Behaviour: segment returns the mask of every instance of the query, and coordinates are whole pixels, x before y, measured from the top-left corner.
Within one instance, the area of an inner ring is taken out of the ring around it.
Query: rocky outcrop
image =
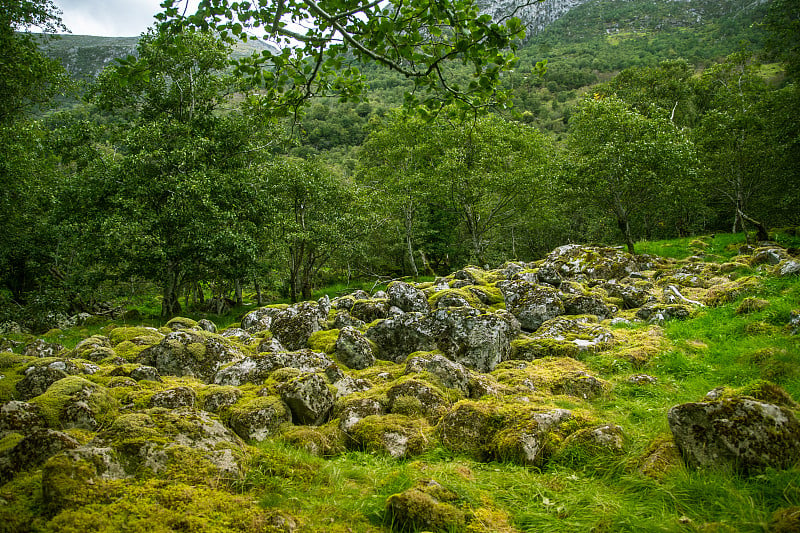
[[[682,404],[671,408],[668,415],[669,424],[676,443],[685,459],[690,465],[701,467],[732,468],[743,471],[760,470],[768,467],[783,468],[795,464],[800,458],[800,424],[793,413],[786,408],[745,398],[731,398],[718,401]]]

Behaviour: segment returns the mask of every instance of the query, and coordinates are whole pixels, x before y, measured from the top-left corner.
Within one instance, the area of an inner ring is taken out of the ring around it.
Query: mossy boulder
[[[564,422],[572,417],[572,413],[565,409],[555,409],[555,410],[539,413],[533,413],[528,417],[524,417],[515,423],[511,422],[508,426],[496,433],[489,444],[492,456],[498,460],[512,462],[520,465],[541,467],[553,452],[558,441],[554,436],[554,432]]]
[[[515,389],[521,393],[534,391],[573,396],[585,399],[593,399],[603,394],[608,387],[606,383],[591,375],[585,365],[573,359],[556,357],[545,357],[526,364],[518,361],[511,361],[499,367],[493,374],[499,382]]]
[[[295,447],[321,457],[327,457],[339,455],[346,451],[347,435],[334,423],[330,423],[322,426],[289,426],[281,435],[283,440]]]
[[[240,360],[245,357],[245,353],[230,341],[218,335],[201,330],[196,331],[180,330],[167,334],[160,343],[144,350],[138,355],[137,360],[140,364],[155,367],[163,375],[184,376],[193,377],[205,381],[211,380],[215,373],[226,363]]]
[[[559,247],[552,251],[545,259],[540,267],[551,267],[564,278],[569,279],[583,278],[590,279],[621,279],[629,277],[631,273],[643,270],[651,270],[655,262],[653,258],[643,254],[634,256],[616,247],[602,247],[572,244]]]
[[[609,348],[614,343],[614,334],[608,329],[598,324],[594,315],[576,317],[560,316],[544,322],[533,335],[518,337],[511,342],[512,358],[529,361],[548,356],[561,357],[576,357],[583,351],[597,351]]]
[[[469,308],[438,309],[432,316],[439,328],[436,340],[439,350],[448,358],[469,368],[484,372],[490,372],[501,362],[509,358],[511,351],[510,342],[520,331],[519,322],[509,313],[502,311],[495,313],[485,313]]]
[[[427,374],[438,384],[445,388],[453,389],[458,391],[465,395],[469,395],[472,374],[464,365],[450,360],[438,352],[429,353],[427,352],[419,352],[410,356],[406,363],[405,373],[410,374],[423,373]]]
[[[266,352],[240,360],[223,368],[215,374],[212,381],[218,385],[239,386],[247,383],[260,384],[274,371],[284,368],[291,368],[304,372],[321,372],[335,363],[323,353],[316,352],[306,349],[293,352]]]
[[[387,298],[373,298],[369,299],[356,300],[353,305],[349,310],[351,316],[366,323],[370,323],[376,320],[387,318],[389,314],[389,304]]]
[[[553,460],[561,464],[573,467],[578,467],[595,460],[617,459],[625,450],[626,440],[622,427],[612,424],[606,424],[593,427],[580,429],[567,436],[554,455]]]
[[[71,355],[76,358],[97,362],[99,362],[107,358],[116,356],[116,352],[112,348],[110,338],[100,335],[94,335],[84,339],[77,344]]]
[[[447,411],[450,403],[445,395],[437,388],[420,380],[414,378],[400,381],[389,388],[386,393],[389,411],[396,414],[402,414],[413,418],[426,417],[434,422]]]
[[[203,409],[212,413],[216,413],[237,403],[242,398],[243,393],[238,387],[226,386],[209,385],[201,391],[199,398],[199,402]]]
[[[272,317],[270,331],[287,350],[299,350],[307,347],[308,339],[314,332],[324,329],[330,307],[330,303],[326,300],[318,302],[302,302],[281,310]]]
[[[339,332],[335,345],[335,351],[337,359],[347,367],[352,369],[361,370],[373,365],[375,362],[373,351],[368,339],[359,331],[355,327],[347,326]]]
[[[800,424],[793,413],[784,407],[745,398],[729,398],[716,401],[684,404],[673,407],[668,414],[670,429],[683,456],[690,465],[698,467],[732,468],[746,472],[761,470],[768,467],[785,468],[796,464],[800,459]]]
[[[476,401],[472,400],[462,400],[455,404],[441,419],[437,427],[437,433],[442,444],[451,451],[465,455],[475,460],[482,461],[488,460],[493,456],[490,444],[496,433],[505,427],[515,407],[495,400]]]
[[[292,419],[296,424],[311,425],[319,425],[325,422],[335,402],[335,396],[324,377],[317,373],[305,373],[300,376],[278,386],[278,391],[282,399],[289,408],[292,414]]]
[[[274,317],[281,312],[282,308],[272,307],[262,307],[247,313],[242,319],[240,325],[241,328],[251,333],[269,330],[271,326]]]
[[[403,458],[418,455],[434,447],[433,429],[425,419],[413,418],[397,414],[367,416],[355,423],[350,429],[348,433],[352,438],[352,445],[355,449],[383,453],[395,458]]]
[[[561,294],[558,290],[552,287],[541,285],[537,285],[523,281],[512,281],[498,284],[504,296],[506,309],[518,320],[522,329],[531,332],[535,331],[546,321],[565,313],[565,308],[560,296]]]
[[[37,339],[27,344],[26,344],[22,354],[28,357],[47,358],[56,357],[64,351],[64,346],[60,344],[48,342],[42,339]]]
[[[292,418],[291,412],[284,402],[278,396],[261,396],[253,398],[245,399],[230,407],[229,425],[240,437],[248,441],[263,441],[277,433],[282,425],[291,422]]]
[[[747,276],[731,281],[721,283],[710,288],[705,297],[706,304],[712,307],[718,306],[735,301],[738,297],[755,292],[761,285],[760,281],[754,276]]]
[[[394,306],[400,309],[404,312],[419,312],[424,313],[429,312],[430,308],[428,301],[423,291],[406,282],[400,281],[396,281],[389,284],[386,292],[389,306]]]
[[[332,416],[339,420],[339,426],[344,432],[349,432],[356,423],[369,416],[377,416],[386,414],[388,401],[370,397],[358,397],[341,400],[335,405]]]
[[[54,383],[42,394],[30,401],[39,407],[44,418],[50,427],[59,428],[78,428],[92,431],[111,422],[118,412],[119,404],[115,397],[104,387],[77,376],[68,376]]]
[[[240,473],[240,461],[244,453],[243,442],[210,413],[190,408],[185,407],[176,409],[155,408],[118,416],[91,444],[96,447],[109,447],[114,450],[115,456],[127,474],[148,477],[154,475],[177,475],[182,468],[188,475],[199,465],[205,465],[201,474],[237,478]]]
[[[366,330],[365,336],[374,343],[376,348],[375,357],[379,359],[396,362],[402,362],[409,354],[420,351],[432,351],[437,349],[436,338],[438,327],[434,320],[428,315],[420,313],[407,313],[389,318],[375,323]]]
[[[66,449],[79,447],[79,441],[66,433],[46,428],[33,428],[20,438],[15,439],[13,443],[0,452],[0,485],[6,483],[18,472],[40,465],[50,457]]]
[[[667,473],[681,464],[681,457],[680,452],[671,435],[669,437],[659,438],[652,442],[641,457],[638,464],[638,471],[645,476],[655,479],[662,479]]]
[[[33,428],[47,425],[46,421],[42,414],[39,406],[35,404],[18,401],[10,401],[0,405],[0,433],[8,431],[18,431],[23,432]]]
[[[182,407],[194,407],[197,402],[197,396],[194,390],[189,387],[182,386],[168,389],[156,393],[150,398],[149,407],[161,407],[169,409],[176,409]]]
[[[419,481],[416,486],[405,491],[391,496],[386,500],[386,511],[393,526],[405,531],[463,531],[468,521],[468,516],[460,504],[458,495],[432,480]]]
[[[69,374],[61,369],[48,366],[31,366],[26,369],[24,377],[15,384],[15,387],[20,399],[25,400],[29,400],[42,394],[54,383],[67,377]]]
[[[651,282],[640,279],[627,278],[620,280],[613,280],[600,284],[600,288],[604,289],[609,296],[621,300],[622,304],[625,309],[634,309],[642,306],[649,302],[654,302],[658,300],[651,292],[654,286]]]
[[[670,320],[683,320],[689,318],[692,313],[692,308],[684,304],[673,304],[649,303],[639,309],[636,313],[636,317],[649,323],[660,325]]]

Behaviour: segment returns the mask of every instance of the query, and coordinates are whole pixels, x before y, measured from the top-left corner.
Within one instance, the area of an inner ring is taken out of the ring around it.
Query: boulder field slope
[[[111,326],[68,349],[39,340],[23,344],[5,340],[0,362],[0,530],[67,530],[80,520],[105,518],[95,531],[114,530],[127,498],[139,498],[151,518],[164,511],[164,530],[181,530],[179,520],[162,509],[177,509],[174,499],[213,500],[217,508],[190,511],[206,519],[214,513],[238,517],[215,525],[222,531],[302,531],[304,519],[287,510],[263,507],[240,493],[264,442],[276,440],[326,458],[357,451],[405,461],[437,449],[481,463],[497,461],[543,470],[552,462],[573,466],[599,458],[622,458],[638,430],[605,420],[595,403],[609,401],[618,386],[645,391],[659,387],[658,379],[645,373],[649,361],[670,348],[662,330],[667,321],[682,320],[753,293],[767,278],[797,276],[800,265],[784,248],[764,242],[724,263],[705,262],[700,256],[681,261],[628,253],[613,247],[566,245],[534,263],[509,262],[492,271],[472,266],[425,284],[396,281],[372,295],[360,290],[337,298],[254,309],[222,332],[209,320],[173,319],[162,328]],[[636,465],[641,475],[658,477],[671,461],[693,468],[735,469],[745,476],[769,468],[793,468],[800,459],[800,433],[794,400],[777,386],[766,384],[770,394],[740,394],[721,388],[696,401],[663,409],[669,432],[651,443]],[[437,480],[426,480],[387,499],[385,510],[396,524],[435,530],[473,530],[479,513],[466,511]],[[587,357],[602,354],[632,371],[608,375],[587,364]],[[203,530],[187,518],[182,530]],[[800,329],[796,313],[785,329]],[[148,489],[160,496],[143,496]]]

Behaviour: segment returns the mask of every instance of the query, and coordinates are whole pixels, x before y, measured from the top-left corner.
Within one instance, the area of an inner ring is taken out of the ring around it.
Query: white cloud
[[[62,20],[73,35],[111,36],[137,36],[155,23],[154,15],[162,11],[160,5],[163,0],[55,0],[54,3],[63,11]],[[196,8],[198,0],[188,0],[188,11],[193,13]],[[182,0],[180,4],[185,7],[187,0]]]

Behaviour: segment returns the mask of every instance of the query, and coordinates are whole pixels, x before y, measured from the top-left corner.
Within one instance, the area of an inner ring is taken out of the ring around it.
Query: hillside
[[[42,339],[12,333],[2,339],[0,394],[0,520],[7,531],[117,531],[127,527],[156,531],[395,532],[406,531],[495,532],[550,531],[792,531],[800,525],[800,449],[797,299],[800,295],[798,258],[773,242],[749,248],[732,236],[722,234],[686,242],[695,255],[682,259],[627,254],[616,248],[572,245],[561,247],[536,263],[509,262],[492,271],[470,267],[427,283],[394,282],[384,290],[250,310],[235,324],[219,330],[210,319],[175,318],[158,328],[123,322],[94,322],[50,332]]]

